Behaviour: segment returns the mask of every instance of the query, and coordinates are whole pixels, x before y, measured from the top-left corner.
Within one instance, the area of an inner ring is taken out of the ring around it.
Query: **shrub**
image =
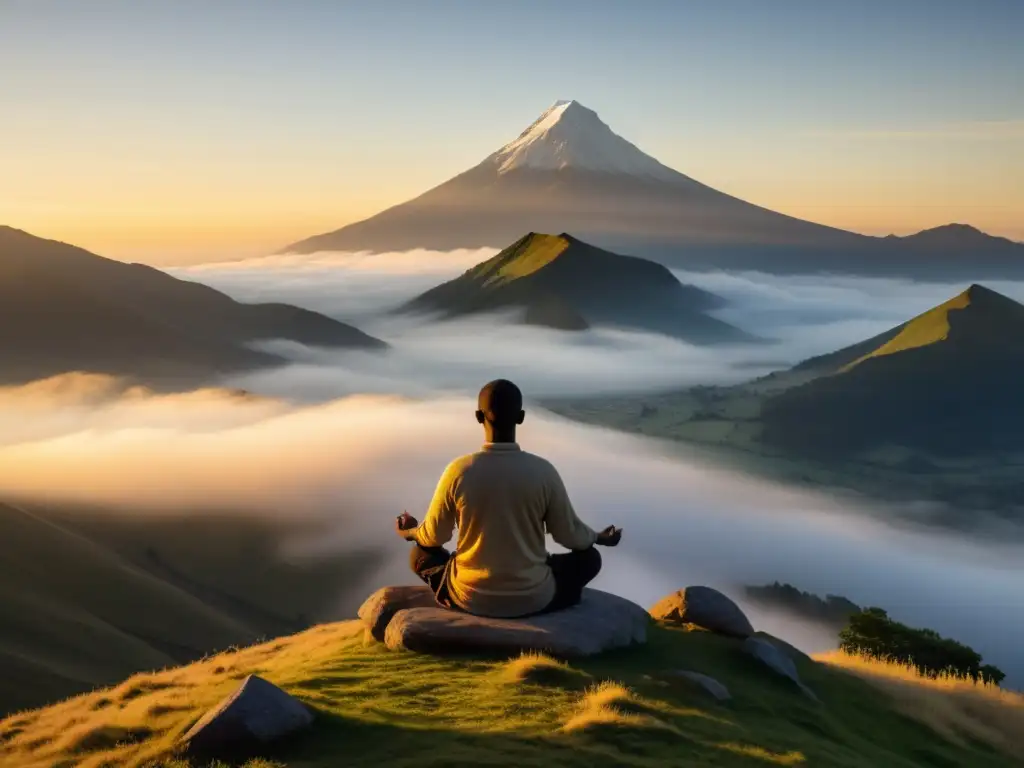
[[[923,675],[935,677],[943,674],[998,684],[1006,675],[994,665],[982,664],[982,656],[968,646],[951,639],[941,637],[935,630],[913,628],[892,620],[882,608],[870,607],[850,617],[848,625],[839,633],[840,649],[849,654],[862,654],[873,658],[913,666]]]

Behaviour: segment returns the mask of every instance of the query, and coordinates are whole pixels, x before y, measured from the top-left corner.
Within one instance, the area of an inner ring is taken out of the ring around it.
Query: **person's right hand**
[[[621,538],[622,530],[613,525],[607,527],[599,533],[595,543],[599,545],[612,547],[617,545]]]
[[[395,527],[398,534],[404,538],[407,538],[406,532],[416,528],[418,525],[418,521],[406,512],[404,510],[403,513],[397,517]]]

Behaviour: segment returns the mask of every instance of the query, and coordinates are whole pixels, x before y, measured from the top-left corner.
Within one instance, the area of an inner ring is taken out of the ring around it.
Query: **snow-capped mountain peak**
[[[649,177],[670,181],[679,180],[679,174],[643,152],[634,145],[613,132],[594,111],[573,100],[556,101],[517,138],[492,155],[485,161],[497,165],[499,174],[522,168],[554,170],[572,168]]]

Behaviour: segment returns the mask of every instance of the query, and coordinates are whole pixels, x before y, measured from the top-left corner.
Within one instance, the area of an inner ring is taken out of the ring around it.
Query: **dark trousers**
[[[601,556],[596,547],[592,546],[585,550],[575,550],[560,554],[548,555],[547,562],[552,571],[555,582],[555,594],[551,601],[540,613],[546,613],[570,607],[580,602],[583,588],[598,575],[602,563]],[[414,542],[410,555],[410,564],[413,572],[431,588],[439,605],[447,608],[458,609],[449,596],[447,584],[453,554],[443,547],[424,547]]]

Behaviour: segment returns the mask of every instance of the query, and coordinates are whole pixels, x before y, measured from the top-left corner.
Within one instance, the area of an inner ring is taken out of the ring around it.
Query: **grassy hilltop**
[[[566,665],[538,655],[503,661],[474,658],[441,658],[386,650],[382,645],[366,641],[358,621],[319,626],[299,634],[234,652],[225,652],[188,666],[133,676],[116,687],[94,691],[43,709],[16,714],[0,722],[0,765],[27,768],[58,766],[158,766],[183,768],[188,764],[170,754],[173,743],[200,715],[252,673],[265,677],[317,710],[313,731],[249,767],[325,768],[336,765],[397,766],[515,765],[520,766],[787,766],[1013,766],[1012,741],[1024,726],[1024,697],[954,681],[920,681],[904,670],[835,656],[829,664],[798,660],[802,678],[822,699],[818,704],[741,652],[737,642],[705,632],[654,627],[648,645]],[[731,690],[733,701],[717,705],[702,691],[670,675],[674,669],[691,669],[714,676]],[[848,665],[858,674],[878,677],[876,686],[836,666]]]
[[[754,337],[706,313],[724,303],[720,297],[691,285],[683,285],[666,267],[645,259],[617,254],[589,245],[565,233],[556,236],[531,232],[491,258],[467,270],[463,275],[432,288],[404,305],[400,311],[434,313],[448,318],[513,309],[521,312],[523,323],[577,332],[597,325],[661,333],[699,344],[755,341]]]

